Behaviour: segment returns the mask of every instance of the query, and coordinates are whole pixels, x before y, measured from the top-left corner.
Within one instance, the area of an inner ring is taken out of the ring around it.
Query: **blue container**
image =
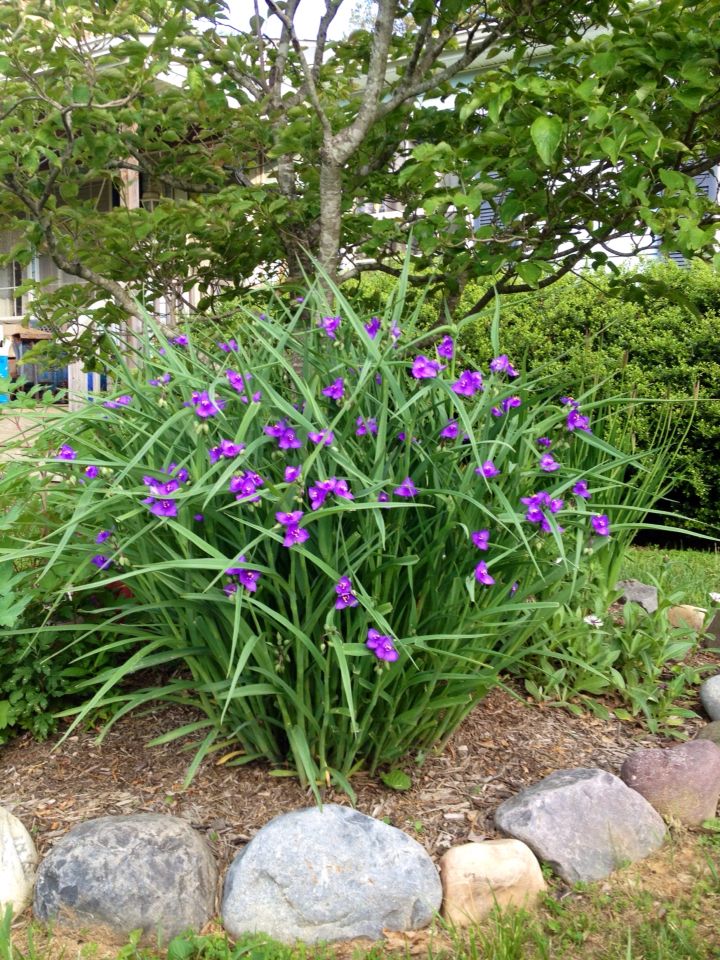
[[[0,379],[7,378],[9,377],[9,359],[5,356],[0,356]],[[0,404],[8,402],[9,398],[8,394],[0,393]]]

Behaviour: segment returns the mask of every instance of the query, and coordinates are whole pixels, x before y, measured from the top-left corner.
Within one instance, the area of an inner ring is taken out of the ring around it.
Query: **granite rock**
[[[640,605],[649,613],[654,613],[658,608],[658,589],[654,586],[645,584],[639,581],[633,579],[618,581],[615,589],[624,591],[619,599],[621,603],[633,602]]]
[[[503,803],[495,813],[495,823],[502,832],[526,843],[541,861],[545,862],[567,883],[599,880],[624,865],[644,858],[662,845],[666,832],[662,818],[640,794],[626,786],[618,777],[597,768],[578,768],[557,771]]]
[[[0,918],[9,904],[12,908],[14,916],[23,911],[31,899],[33,882],[38,856],[33,840],[21,821],[4,808],[0,806]]]
[[[225,882],[221,911],[223,925],[232,938],[259,931],[285,943],[301,940],[309,943],[363,937],[381,939],[383,930],[414,930],[426,926],[441,907],[442,889],[439,875],[429,855],[419,843],[398,829],[343,806],[327,805],[280,815],[264,826],[231,864]]]
[[[703,707],[711,720],[720,720],[720,674],[705,680],[700,687],[700,699]]]
[[[708,740],[720,747],[720,720],[716,720],[711,722],[701,729],[697,735],[695,740]]]
[[[199,931],[213,914],[216,894],[217,870],[212,854],[204,839],[184,820],[167,815],[136,814],[102,817],[81,823],[56,843],[39,868],[34,899],[34,912],[37,918],[64,927],[88,930],[109,939],[125,940],[132,931],[141,929],[144,941],[163,942],[187,930]]]
[[[707,819],[714,817],[720,795],[720,748],[710,741],[702,739],[675,745],[667,749],[645,749],[636,751],[627,758],[621,768],[621,778],[628,786],[637,791],[663,816],[672,818],[688,826],[697,826]]]
[[[516,839],[499,839],[469,843],[449,849],[440,859],[440,871],[443,887],[443,918],[458,927],[480,922],[496,908],[514,907],[527,909],[533,907],[546,886],[539,863],[527,845]]]

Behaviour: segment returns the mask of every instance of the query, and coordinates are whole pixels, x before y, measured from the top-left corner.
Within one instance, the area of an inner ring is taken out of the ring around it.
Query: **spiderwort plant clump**
[[[99,677],[77,719],[102,702],[121,710],[155,699],[182,700],[202,712],[198,760],[216,744],[234,743],[241,763],[258,758],[293,768],[314,790],[319,781],[350,790],[349,776],[442,743],[507,668],[520,670],[540,626],[583,584],[588,564],[611,548],[629,524],[609,495],[639,464],[622,450],[598,441],[604,426],[589,397],[568,405],[498,350],[488,369],[457,369],[457,330],[445,328],[423,343],[398,294],[379,318],[357,314],[345,300],[329,310],[319,282],[296,311],[276,301],[239,319],[220,346],[192,332],[192,347],[169,341],[149,323],[148,365],[137,370],[120,363],[110,372],[119,397],[134,397],[114,416],[92,403],[73,415],[65,436],[54,425],[39,434],[36,459],[27,458],[27,475],[64,519],[38,543],[20,540],[0,552],[26,570],[47,564],[45,608],[52,612],[68,594],[89,600],[78,625],[66,625],[66,643],[94,634],[98,646],[126,656],[127,664]],[[89,603],[99,584],[124,577],[131,595],[120,618]],[[168,681],[148,691],[123,685],[125,676],[157,663],[175,666]]]

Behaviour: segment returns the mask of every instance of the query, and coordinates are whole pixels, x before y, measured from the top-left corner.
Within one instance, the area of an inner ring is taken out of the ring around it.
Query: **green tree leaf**
[[[563,131],[563,124],[559,117],[542,115],[536,118],[530,128],[531,137],[541,159],[546,165],[550,165],[562,139]]]

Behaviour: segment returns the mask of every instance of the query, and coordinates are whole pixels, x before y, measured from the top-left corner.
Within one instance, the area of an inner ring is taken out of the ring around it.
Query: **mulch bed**
[[[185,708],[161,705],[149,713],[128,715],[112,727],[100,744],[95,730],[76,731],[64,741],[36,742],[25,735],[0,748],[0,803],[20,818],[33,834],[41,854],[78,822],[102,815],[160,811],[182,817],[207,836],[222,869],[267,821],[281,813],[313,804],[313,796],[294,779],[273,777],[265,764],[229,767],[210,757],[203,763],[188,790],[181,788],[192,754],[174,743],[147,749],[149,739],[195,718]],[[463,723],[440,756],[429,756],[421,766],[404,765],[414,784],[404,793],[389,791],[375,778],[359,774],[354,780],[358,810],[387,821],[415,836],[436,859],[451,845],[494,836],[493,812],[502,801],[558,768],[596,766],[617,773],[626,755],[641,747],[669,745],[673,741],[648,733],[640,724],[600,719],[592,715],[574,716],[564,710],[528,702],[504,689],[495,689]],[[326,792],[325,801],[347,803],[345,796]],[[689,719],[684,729],[689,736],[703,723]]]

